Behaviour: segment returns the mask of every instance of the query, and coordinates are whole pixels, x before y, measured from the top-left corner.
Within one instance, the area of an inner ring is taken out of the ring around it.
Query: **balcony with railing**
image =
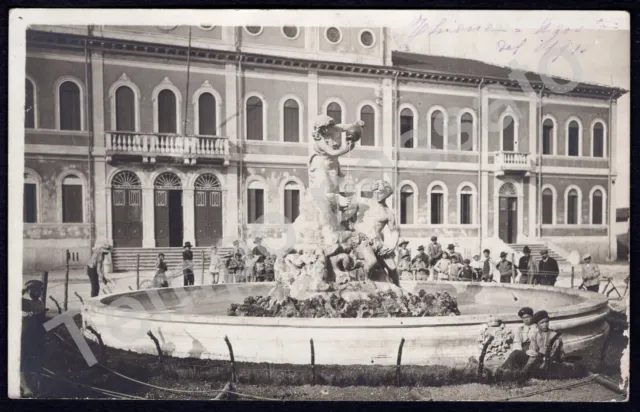
[[[499,151],[495,152],[494,161],[496,172],[523,172],[528,173],[532,171],[531,155],[528,153],[524,153],[508,151]]]
[[[186,136],[165,134],[133,132],[105,132],[107,161],[111,161],[115,158],[140,158],[143,163],[156,163],[157,159],[181,159],[181,163],[194,165],[201,161],[209,162],[219,160],[228,163],[229,155],[229,143],[227,137],[211,136]]]

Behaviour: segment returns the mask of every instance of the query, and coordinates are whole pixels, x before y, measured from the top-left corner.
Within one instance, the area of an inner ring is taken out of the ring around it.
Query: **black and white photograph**
[[[630,15],[622,11],[409,10],[294,10],[12,9],[9,20],[8,396],[15,399],[457,402],[628,402],[630,375]]]

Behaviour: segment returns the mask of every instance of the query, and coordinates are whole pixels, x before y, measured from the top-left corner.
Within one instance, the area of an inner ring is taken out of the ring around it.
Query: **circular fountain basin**
[[[95,336],[85,329],[91,325],[100,335],[105,345],[138,353],[157,354],[156,346],[148,331],[157,339],[164,353],[170,356],[225,360],[230,358],[225,336],[231,344],[236,361],[288,364],[310,364],[310,340],[313,339],[316,364],[353,365],[377,364],[382,365],[396,365],[400,340],[405,339],[402,356],[402,364],[424,365],[435,364],[451,366],[467,362],[470,356],[479,356],[478,340],[480,332],[490,316],[501,319],[509,327],[515,329],[521,322],[517,315],[518,309],[527,305],[535,310],[547,310],[551,317],[551,328],[561,332],[566,353],[580,351],[601,345],[609,330],[605,318],[609,311],[607,299],[601,294],[544,286],[454,282],[403,282],[402,287],[413,294],[423,289],[427,292],[446,291],[457,298],[462,316],[407,318],[280,318],[226,316],[230,303],[242,303],[246,296],[266,296],[274,283],[249,283],[142,290],[90,299],[83,307],[83,331],[86,337],[95,340]]]

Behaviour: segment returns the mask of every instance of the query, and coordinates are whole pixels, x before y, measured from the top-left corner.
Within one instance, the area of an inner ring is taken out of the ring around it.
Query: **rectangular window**
[[[542,224],[553,224],[553,194],[542,194]]]
[[[299,142],[300,138],[299,120],[299,109],[291,107],[284,107],[284,142]]]
[[[34,183],[24,183],[24,199],[23,222],[26,223],[37,223],[37,195],[36,191],[37,185]]]
[[[401,205],[400,224],[413,224],[414,208],[414,201],[413,199],[414,193],[410,192],[401,192]]]
[[[129,205],[132,206],[140,206],[141,202],[141,191],[139,190],[129,190]]]
[[[248,200],[247,204],[248,208],[248,223],[263,223],[264,207],[264,193],[263,189],[248,189]]]
[[[569,195],[567,205],[568,208],[567,213],[567,224],[578,224],[578,197],[575,195]]]
[[[291,223],[295,221],[299,214],[300,194],[300,190],[288,190],[290,189],[284,191],[285,199],[285,213],[286,223]]]
[[[375,113],[366,113],[362,112],[361,115],[361,119],[365,124],[360,142],[362,146],[375,146]]]
[[[460,213],[461,211],[460,220],[460,224],[472,224],[472,206],[471,202],[472,194],[461,194],[460,205]]]
[[[83,210],[82,187],[81,185],[75,185],[63,184],[62,189],[63,223],[83,223]]]
[[[552,137],[553,125],[543,125],[543,129],[542,154],[545,155],[551,155],[552,153]]]
[[[593,224],[602,224],[603,222],[603,200],[602,196],[598,196],[594,195],[593,198],[592,216],[592,220]]]
[[[214,191],[210,192],[210,205],[214,207],[220,207],[221,205],[221,192],[217,191]]]
[[[196,193],[195,204],[196,202],[196,207],[204,207],[206,206],[207,196],[207,192],[199,191],[197,191]]]
[[[400,116],[400,129],[401,137],[400,146],[404,148],[413,148],[413,116]]]
[[[117,189],[113,191],[113,205],[116,206],[125,206],[126,202],[126,194],[124,190],[121,189]]]
[[[431,193],[431,224],[443,224],[443,197],[442,193]]]
[[[569,127],[568,156],[579,156],[579,127]]]

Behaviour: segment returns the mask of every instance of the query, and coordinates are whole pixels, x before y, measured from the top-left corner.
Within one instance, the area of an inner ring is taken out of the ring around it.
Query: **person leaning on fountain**
[[[534,279],[534,283],[536,284],[554,286],[556,282],[557,278],[559,274],[559,267],[557,261],[553,258],[549,256],[549,252],[547,248],[540,250],[541,259],[538,263],[538,272]]]
[[[500,271],[500,283],[511,283],[513,272],[513,266],[512,262],[508,261],[506,252],[501,252],[500,255],[501,260],[496,264],[496,268]]]
[[[582,273],[583,284],[588,291],[594,292],[598,293],[600,285],[600,270],[597,264],[592,263],[592,258],[590,254],[586,254],[583,258],[581,267]]]

